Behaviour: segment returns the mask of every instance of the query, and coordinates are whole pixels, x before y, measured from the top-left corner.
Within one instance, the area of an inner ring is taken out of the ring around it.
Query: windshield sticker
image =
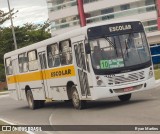
[[[101,60],[100,63],[100,68],[103,69],[109,69],[121,67],[124,67],[124,64],[123,59],[115,59],[111,60]]]

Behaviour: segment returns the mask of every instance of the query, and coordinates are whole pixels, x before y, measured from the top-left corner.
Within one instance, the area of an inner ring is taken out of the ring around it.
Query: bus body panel
[[[66,87],[68,86],[66,86],[69,81],[73,82],[74,84],[78,83],[76,81],[76,77],[74,76],[70,77],[62,78],[49,79],[48,82],[49,84],[50,82],[50,88],[52,95],[52,99],[55,100],[67,100],[69,99],[67,93],[67,89]]]

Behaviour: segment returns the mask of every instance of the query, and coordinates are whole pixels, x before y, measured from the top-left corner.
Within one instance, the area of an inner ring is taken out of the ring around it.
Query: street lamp
[[[17,49],[17,45],[15,33],[13,23],[11,11],[10,6],[9,0],[7,0],[8,4],[9,11],[11,23],[11,25],[13,37],[15,49]]]

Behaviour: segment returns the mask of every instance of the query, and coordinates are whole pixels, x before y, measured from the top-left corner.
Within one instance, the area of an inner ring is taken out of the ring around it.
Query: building
[[[87,25],[103,21],[131,19],[138,19],[142,21],[145,27],[150,44],[160,44],[160,9],[158,15],[158,7],[160,7],[160,0],[84,0],[84,8],[87,20]],[[77,0],[47,0],[49,13],[49,17],[51,24],[51,28],[52,36],[66,32],[80,27],[80,23],[78,14],[77,5]]]

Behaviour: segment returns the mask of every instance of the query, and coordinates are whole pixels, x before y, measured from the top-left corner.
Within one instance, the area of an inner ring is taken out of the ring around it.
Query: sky
[[[15,26],[21,26],[26,23],[31,23],[40,24],[47,20],[48,18],[48,12],[46,0],[8,0],[10,1],[10,5],[11,9],[15,8],[15,12],[16,10],[20,11],[13,16],[15,16],[13,20],[14,27]],[[0,0],[0,10],[2,10],[6,12],[8,12],[8,7],[7,0]],[[9,21],[6,22],[2,25],[7,27],[11,25],[11,22]]]

